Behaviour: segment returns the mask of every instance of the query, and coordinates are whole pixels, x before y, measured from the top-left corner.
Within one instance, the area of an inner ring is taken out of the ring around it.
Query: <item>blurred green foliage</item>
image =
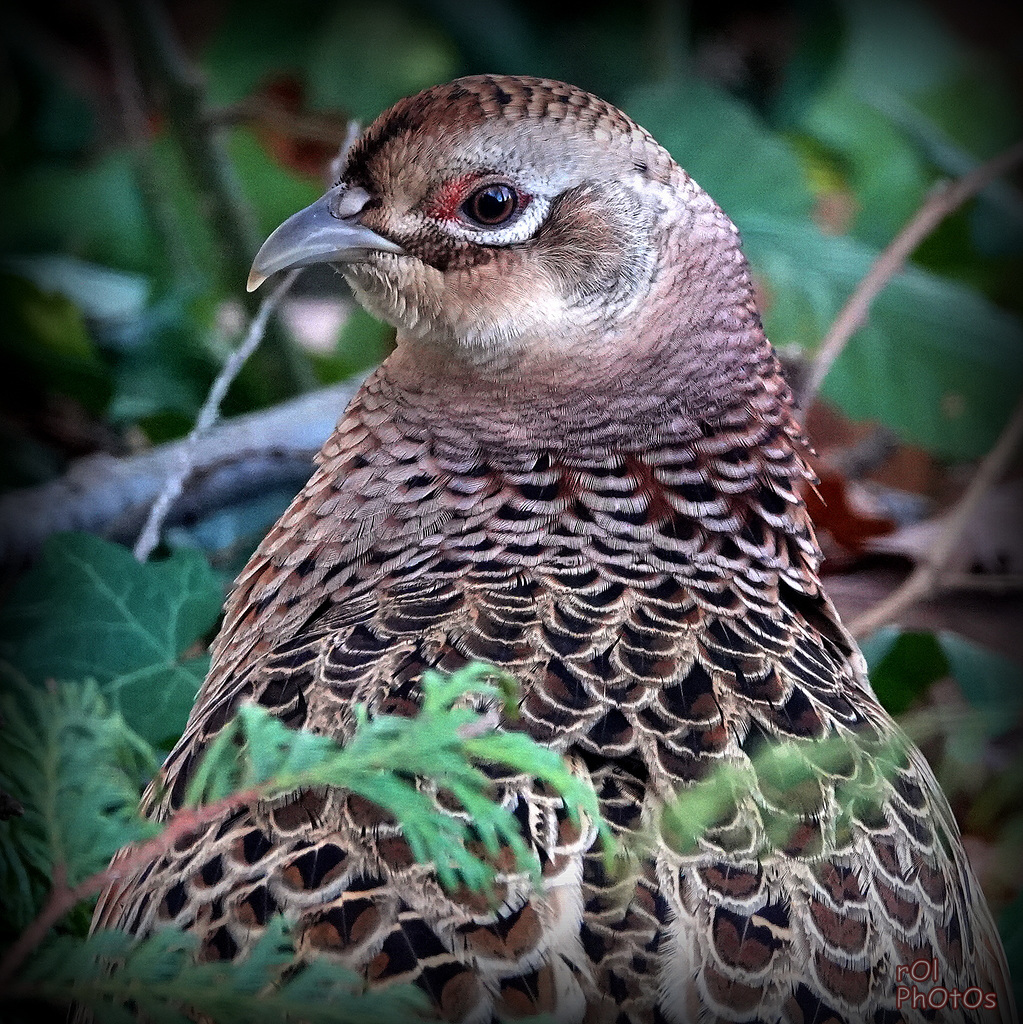
[[[766,326],[775,345],[814,348],[857,282],[938,181],[965,173],[1021,137],[1023,124],[1004,66],[966,44],[929,6],[909,0],[778,4],[774,20],[738,33],[727,5],[595,4],[586,16],[535,0],[389,0],[385,2],[216,2],[187,40],[252,223],[263,234],[322,192],[321,168],[282,156],[281,140],[239,106],[284,81],[298,98],[297,114],[368,120],[401,96],[457,75],[484,72],[540,74],[571,81],[620,105],[655,135],[738,223],[761,291]],[[243,283],[218,280],[226,256],[161,104],[164,89],[142,61],[139,80],[150,99],[141,133],[126,130],[102,24],[52,24],[25,14],[4,26],[5,73],[0,80],[0,335],[2,432],[10,447],[0,485],[19,486],[52,477],[81,451],[49,427],[53,406],[69,402],[121,444],[185,434],[231,344]],[[135,834],[130,813],[154,756],[180,732],[207,662],[199,653],[215,622],[223,588],[195,549],[140,567],[125,550],[85,537],[58,537],[12,592],[0,620],[0,657],[17,663],[19,675],[5,676],[0,787],[26,804],[27,815],[0,825],[0,884],[15,898],[8,927],[21,927],[42,903],[55,860],[64,859],[78,877]],[[830,374],[823,393],[853,418],[876,419],[936,456],[952,460],[981,456],[996,437],[1023,382],[1023,298],[1016,283],[1023,264],[1023,200],[1000,181],[942,224],[885,292]],[[1019,720],[1020,681],[1015,668],[956,636],[889,632],[877,635],[866,649],[876,689],[891,711],[913,717],[937,680],[954,677],[966,706],[961,722],[943,725],[939,777],[975,832],[1013,858],[1023,845],[1019,755],[997,754]],[[311,379],[326,384],[362,371],[385,356],[391,332],[358,310],[340,329],[331,350],[310,355]],[[168,985],[191,986],[199,1006],[227,982],[189,968],[185,948],[140,948],[120,978],[152,988],[158,961]],[[33,968],[66,1001],[93,950],[80,945],[52,946]],[[240,413],[288,392],[281,382],[240,381],[225,409]],[[1017,897],[1002,922],[1011,949],[1023,950],[1023,903]],[[253,530],[252,514],[218,520],[221,548]],[[286,936],[274,932],[252,963],[281,963]],[[202,523],[168,538],[172,546],[201,545]],[[72,833],[94,852],[88,864],[59,843]],[[312,987],[348,984],[335,977],[306,979]],[[89,757],[103,771],[88,779]]]
[[[606,95],[651,130],[737,222],[763,290],[765,323],[775,344],[812,348],[878,253],[942,177],[962,173],[1016,140],[1023,125],[1002,67],[965,44],[923,3],[830,3],[775,12],[788,33],[783,42],[727,46],[727,14],[706,6],[651,5],[628,15],[615,5],[597,5],[585,19],[526,0],[492,0],[471,9],[440,0],[364,4],[301,0],[295,3],[220,3],[192,48],[211,108],[227,109],[286,81],[306,113],[368,120],[400,96],[459,74],[483,71],[538,73],[563,78]],[[54,392],[70,396],[124,429],[135,423],[156,441],[184,432],[230,341],[217,325],[217,311],[242,285],[223,291],[213,270],[224,257],[163,114],[151,114],[145,161],[110,112],[48,56],[35,31],[17,23],[7,42],[13,74],[7,87],[17,116],[2,146],[6,184],[0,195],[0,249],[10,254],[72,257],[104,268],[116,292],[116,272],[142,276],[149,299],[140,312],[127,275],[123,306],[82,324],[56,294],[75,302],[75,264],[41,276],[38,260],[8,263],[9,271],[36,284],[5,287],[4,351],[29,386],[15,397],[24,405]],[[967,459],[989,448],[1023,380],[1023,336],[1019,292],[1008,284],[1021,262],[1023,203],[1006,183],[996,183],[946,223],[883,296],[826,381],[825,395],[854,417],[880,420],[938,456]],[[315,172],[285,162],[256,124],[226,118],[226,151],[259,231],[265,233],[320,192],[324,184]],[[318,381],[336,380],[381,358],[380,329],[363,319],[313,369]],[[273,393],[236,386],[227,411],[240,412]],[[66,349],[53,359],[57,323]],[[143,66],[142,83],[159,97]]]

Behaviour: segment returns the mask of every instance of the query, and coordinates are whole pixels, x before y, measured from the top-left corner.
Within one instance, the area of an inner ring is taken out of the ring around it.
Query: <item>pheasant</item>
[[[242,958],[276,912],[291,920],[299,958],[329,957],[358,971],[370,986],[415,982],[440,1020],[482,1022],[545,1012],[560,1022],[874,1022],[1016,1020],[1004,952],[935,776],[872,694],[863,659],[819,583],[820,553],[799,491],[812,480],[789,389],[762,327],[736,227],[647,132],[610,104],[564,83],[525,77],[476,76],[426,90],[380,115],[351,150],[336,186],[276,229],[256,256],[249,288],[284,268],[334,263],[367,311],[397,327],[397,349],[367,380],[318,456],[318,468],[236,580],[207,676],[184,732],[147,797],[148,813],[163,820],[179,806],[198,759],[244,701],[255,701],[289,725],[349,739],[359,703],[371,714],[417,714],[423,673],[483,661],[515,675],[523,687],[519,718],[504,723],[557,750],[593,787],[624,857],[609,865],[591,823],[578,823],[536,780],[495,772],[494,791],[514,812],[543,869],[538,885],[506,864],[492,899],[441,885],[432,866],[415,862],[397,824],[378,807],[341,790],[304,791],[234,811],[104,894],[95,921],[143,935],[167,923],[198,933],[205,959]],[[729,765],[749,780],[691,843],[677,841],[665,810]],[[796,782],[763,765],[771,745],[796,751],[808,769]]]

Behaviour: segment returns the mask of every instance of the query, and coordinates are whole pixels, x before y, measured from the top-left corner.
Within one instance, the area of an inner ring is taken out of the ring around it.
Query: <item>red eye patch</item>
[[[460,209],[479,183],[493,176],[491,172],[471,172],[448,180],[442,183],[422,208],[423,213],[432,218],[443,221],[450,221],[458,218]],[[517,190],[518,210],[524,210],[532,196]]]
[[[460,207],[476,182],[481,180],[486,176],[476,172],[472,172],[446,181],[438,188],[423,209],[427,215],[439,220],[452,220],[456,219]]]

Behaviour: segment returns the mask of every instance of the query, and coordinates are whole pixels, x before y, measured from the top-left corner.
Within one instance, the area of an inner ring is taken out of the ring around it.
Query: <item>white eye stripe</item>
[[[442,229],[453,237],[491,246],[506,246],[527,240],[537,232],[546,218],[550,208],[549,197],[533,195],[523,209],[516,213],[509,222],[491,227],[474,224],[462,215],[458,219],[441,222]]]

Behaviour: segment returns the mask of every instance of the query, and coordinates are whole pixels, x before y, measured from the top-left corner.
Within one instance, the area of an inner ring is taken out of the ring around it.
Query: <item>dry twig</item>
[[[948,585],[942,576],[954,553],[964,528],[975,512],[984,494],[1000,477],[1023,438],[1023,397],[1021,397],[997,442],[982,462],[965,493],[953,509],[943,530],[923,561],[919,563],[905,582],[890,595],[851,623],[850,630],[855,637],[862,637],[893,620],[915,603],[934,595],[943,584]]]
[[[157,860],[183,836],[229,812],[257,800],[263,794],[259,788],[250,788],[199,808],[178,810],[158,836],[128,849],[124,856],[119,856],[106,868],[91,875],[73,887],[67,884],[64,865],[57,864],[53,869],[53,887],[43,909],[6,952],[0,965],[0,991],[14,979],[19,968],[31,952],[44,940],[50,929],[79,903],[141,867]]]
[[[246,361],[262,340],[269,318],[300,272],[296,269],[288,273],[269,295],[264,299],[250,325],[248,333],[242,343],[233,351],[215,380],[192,429],[178,453],[177,465],[153,505],[146,523],[134,547],[135,558],[145,562],[159,541],[160,531],[171,505],[181,493],[183,485],[192,469],[195,451],[200,440],[215,422],[219,415],[220,405],[231,384]]]
[[[804,410],[809,409],[831,367],[851,337],[865,322],[874,299],[898,272],[915,249],[944,219],[993,181],[1023,162],[1023,140],[981,165],[959,179],[940,187],[931,193],[914,216],[876,260],[834,320],[814,360],[807,382],[800,392],[799,407]]]
[[[799,407],[805,411],[811,405],[830,369],[855,331],[866,321],[873,301],[891,279],[897,274],[913,251],[944,219],[992,182],[1023,162],[1023,140],[958,179],[933,191],[914,216],[876,260],[834,320],[816,356],[805,384],[800,392]],[[1023,407],[1022,403],[1015,411],[998,442],[982,463],[969,488],[953,511],[945,528],[925,559],[895,592],[854,621],[850,627],[854,636],[863,636],[896,617],[917,601],[933,595],[942,585],[942,577],[964,528],[988,488],[997,480],[1016,447],[1023,432]]]
[[[311,474],[313,456],[333,430],[339,415],[357,391],[363,378],[357,378],[314,391],[282,404],[220,421],[205,435],[201,445],[192,450],[192,469],[179,499],[172,504],[165,524],[199,518],[206,513],[274,490],[288,488],[296,492]],[[155,500],[178,465],[187,437],[124,458],[97,453],[74,462],[64,476],[46,483],[0,495],[0,565],[12,569],[34,558],[47,538],[62,531],[87,531],[130,546],[137,540]]]
[[[256,94],[248,96],[230,105],[212,108],[206,112],[207,121],[215,125],[231,125],[248,122],[254,122],[272,128],[291,139],[320,143],[331,146],[341,146],[347,136],[347,124],[342,122],[336,115],[322,113],[318,111],[297,111],[290,109],[283,103],[271,97]]]

